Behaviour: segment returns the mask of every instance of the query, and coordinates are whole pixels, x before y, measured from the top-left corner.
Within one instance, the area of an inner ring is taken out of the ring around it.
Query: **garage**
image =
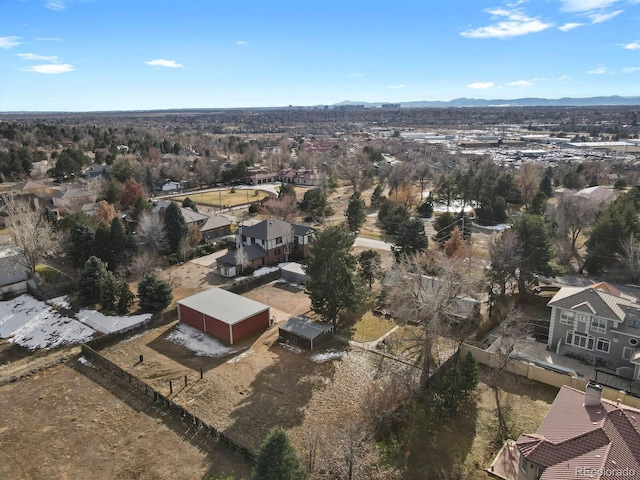
[[[270,307],[258,302],[220,288],[213,288],[178,301],[178,316],[180,321],[231,345],[260,331],[268,328],[270,320]]]
[[[300,285],[304,285],[306,282],[306,274],[302,268],[301,264],[294,262],[280,264],[281,274],[282,279],[289,283],[294,283]]]
[[[283,325],[279,327],[279,333],[280,341],[284,342],[288,344],[311,350],[318,345],[331,338],[333,331],[333,326],[330,324],[315,322],[303,316],[292,317]]]

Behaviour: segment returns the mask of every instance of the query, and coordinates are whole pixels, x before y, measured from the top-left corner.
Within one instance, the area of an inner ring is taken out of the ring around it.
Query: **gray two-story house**
[[[551,309],[551,316],[548,346],[561,354],[572,353],[593,364],[599,364],[615,371],[618,375],[634,379],[634,386],[640,385],[640,299],[624,293],[607,283],[599,283],[586,287],[562,287],[548,304]]]

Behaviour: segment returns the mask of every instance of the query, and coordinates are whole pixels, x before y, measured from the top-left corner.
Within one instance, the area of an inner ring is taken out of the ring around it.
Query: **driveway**
[[[391,244],[378,240],[357,236],[354,242],[354,246],[358,247],[362,247],[375,250],[379,250],[391,252]]]

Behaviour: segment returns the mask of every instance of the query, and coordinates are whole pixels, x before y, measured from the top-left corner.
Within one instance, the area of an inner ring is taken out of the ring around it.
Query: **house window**
[[[544,469],[542,467],[538,467],[537,470],[535,477],[535,480],[539,480],[544,472]]]
[[[520,470],[524,473],[526,473],[526,470],[527,462],[524,456],[521,455],[520,458]]]
[[[629,338],[628,343],[634,347],[638,345],[638,339],[634,338]]]
[[[598,338],[596,344],[596,350],[603,352],[608,353],[610,348],[610,342],[608,339],[604,338]]]
[[[591,321],[591,330],[600,333],[605,333],[606,331],[606,327],[607,321],[599,318],[593,317]]]
[[[572,345],[585,349],[593,350],[594,346],[595,339],[591,336],[581,332],[572,331],[568,331],[566,337],[566,343]]]
[[[640,329],[640,320],[630,320],[629,323],[629,327],[633,328]]]
[[[280,253],[280,249],[276,249],[275,251],[275,255],[279,255]]]
[[[282,237],[277,237],[276,240],[276,244],[278,245],[283,243],[283,241]]]
[[[578,322],[583,323],[587,322],[586,321],[586,315],[580,314],[578,314],[577,317]]]
[[[244,235],[242,235],[241,238],[242,243],[246,243],[247,239],[248,238]]]
[[[623,347],[622,358],[624,360],[625,360],[629,361],[631,358],[634,352],[634,349],[629,347],[625,347],[627,346]]]
[[[573,325],[574,319],[574,313],[569,311],[561,311],[561,314],[560,323],[567,325]]]

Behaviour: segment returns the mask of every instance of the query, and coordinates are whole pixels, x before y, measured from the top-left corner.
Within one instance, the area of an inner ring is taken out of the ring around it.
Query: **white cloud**
[[[148,65],[152,66],[156,66],[170,68],[183,68],[183,65],[176,62],[172,60],[158,59],[157,59],[145,62]]]
[[[571,77],[567,75],[564,75],[559,77],[558,76],[557,80],[562,81],[570,79]]]
[[[623,12],[623,10],[612,11],[614,12],[603,13],[605,12],[589,14],[589,17],[594,24],[601,23],[605,22],[612,19],[617,16]]]
[[[495,82],[476,82],[467,85],[467,88],[478,89],[487,89],[491,88],[495,86]]]
[[[619,0],[560,0],[563,5],[562,10],[569,12],[584,12],[594,10],[602,9],[614,4]]]
[[[236,45],[247,45],[249,42],[242,40],[238,40],[237,42],[236,40]]]
[[[15,36],[7,36],[5,37],[0,37],[0,48],[8,49],[17,46],[21,44],[19,41],[21,37]]]
[[[540,32],[553,26],[553,23],[546,23],[536,18],[530,17],[518,10],[510,10],[499,8],[486,10],[492,15],[494,20],[506,19],[496,22],[495,24],[461,32],[461,35],[468,38],[507,38]]]
[[[623,45],[623,48],[630,50],[636,50],[640,49],[640,42],[634,42],[627,44]]]
[[[528,87],[533,85],[533,82],[526,80],[519,80],[517,81],[516,81],[508,83],[509,86],[518,87]]]
[[[392,89],[401,89],[406,87],[407,86],[403,84],[399,84],[397,85],[392,85],[387,87],[387,88]]]
[[[585,25],[581,23],[567,23],[559,27],[558,28],[558,29],[564,32],[566,32],[573,29]]]
[[[589,74],[594,74],[599,75],[607,73],[607,71],[605,67],[601,66],[598,67],[593,69],[587,72]]]
[[[44,64],[40,65],[36,65],[28,67],[22,68],[19,70],[44,74],[58,74],[70,72],[75,70],[75,66],[68,64]]]
[[[630,73],[638,71],[640,71],[640,67],[626,67],[621,70],[625,73]]]
[[[24,60],[30,60],[45,61],[49,62],[56,63],[59,61],[59,57],[55,56],[44,56],[31,53],[20,53],[16,55]]]
[[[66,10],[67,6],[67,2],[64,0],[50,0],[46,2],[45,2],[44,6],[49,9],[55,11],[62,11]]]
[[[350,74],[346,77],[351,78],[357,77],[361,77],[364,75],[361,73],[353,73],[355,74]]]
[[[61,38],[51,37],[39,37],[41,38],[36,38],[36,41],[46,41],[57,42],[61,42],[65,41]]]

